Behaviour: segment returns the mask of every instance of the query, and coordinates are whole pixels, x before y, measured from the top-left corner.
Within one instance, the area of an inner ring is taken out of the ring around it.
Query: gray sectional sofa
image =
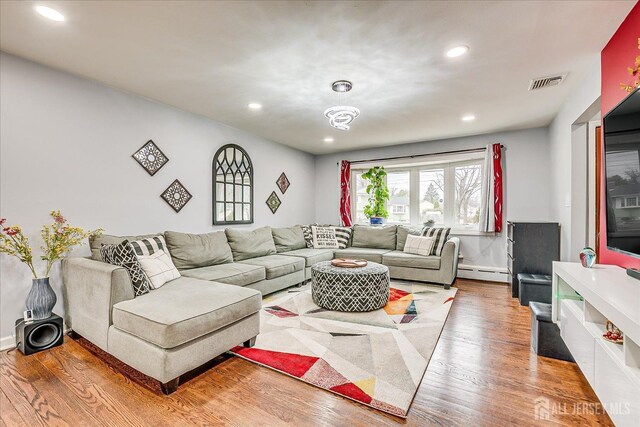
[[[445,244],[441,256],[421,256],[403,253],[407,233],[418,234],[417,230],[399,226],[370,227],[355,225],[349,247],[342,249],[308,249],[301,226],[287,228],[231,229],[198,235],[168,231],[163,233],[169,253],[181,276],[148,293],[135,298],[127,270],[101,261],[100,248],[103,244],[117,244],[125,240],[138,240],[149,236],[101,236],[90,240],[91,258],[70,258],[63,261],[63,277],[68,327],[100,348],[141,372],[159,381],[165,394],[177,389],[180,376],[202,365],[222,353],[240,344],[251,346],[259,332],[259,313],[262,302],[262,296],[310,280],[312,264],[338,257],[356,257],[388,265],[391,278],[438,283],[448,288],[456,278],[459,240],[451,237]]]

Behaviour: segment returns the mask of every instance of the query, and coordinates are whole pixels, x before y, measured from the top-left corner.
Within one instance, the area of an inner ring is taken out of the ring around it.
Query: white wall
[[[1,171],[0,215],[11,224],[21,224],[36,250],[40,245],[39,231],[42,224],[49,222],[48,211],[59,209],[75,225],[90,229],[101,227],[113,234],[150,233],[169,229],[190,232],[212,231],[211,192],[212,158],[217,148],[226,143],[237,143],[247,150],[253,161],[255,172],[255,223],[250,228],[264,225],[281,226],[312,222],[314,218],[314,156],[268,141],[214,121],[5,54],[0,52],[0,139]],[[12,258],[2,255],[0,263],[0,337],[8,338],[13,332],[15,318],[21,317],[31,280],[27,267]],[[171,160],[153,177],[149,176],[130,156],[149,139],[154,140]],[[177,177],[194,196],[178,215],[160,197],[161,192]],[[264,201],[274,189],[284,203],[274,216]],[[276,189],[275,180],[284,170],[292,183],[284,196]],[[61,279],[57,268],[51,277],[59,299],[55,312],[62,315]],[[86,245],[74,251],[75,256],[89,253]]]
[[[336,163],[340,160],[361,160],[391,156],[426,154],[444,151],[483,147],[487,144],[501,142],[506,148],[504,155],[505,199],[504,220],[550,220],[549,199],[549,144],[548,127],[527,130],[508,132],[394,146],[326,155],[316,157],[316,220],[320,223],[339,223],[339,172]],[[506,232],[496,236],[461,236],[461,251],[465,257],[463,263],[467,265],[506,268]]]
[[[600,98],[600,58],[599,54],[594,56],[594,61],[588,70],[582,82],[573,90],[550,126],[550,144],[551,184],[550,188],[551,196],[550,202],[552,219],[561,222],[561,260],[566,261],[576,259],[579,243],[582,239],[571,239],[572,218],[579,222],[586,214],[586,201],[578,200],[577,194],[572,196],[572,137],[573,125],[586,122],[593,116],[594,112],[585,115]],[[576,176],[583,177],[586,181],[586,175],[581,171],[576,171]],[[580,191],[581,196],[586,197],[586,193]],[[572,207],[577,201],[581,204]]]

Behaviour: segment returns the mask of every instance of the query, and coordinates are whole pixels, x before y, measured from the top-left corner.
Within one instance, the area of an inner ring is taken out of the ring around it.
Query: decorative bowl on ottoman
[[[364,259],[337,258],[330,261],[334,267],[351,268],[361,268],[366,266],[368,262]]]
[[[312,296],[314,303],[323,308],[331,310],[350,312],[361,312],[372,311],[383,307],[387,304],[389,297],[389,271],[387,267],[378,263],[370,262],[364,267],[358,268],[344,268],[332,266],[331,260],[315,264],[311,267],[312,281]]]

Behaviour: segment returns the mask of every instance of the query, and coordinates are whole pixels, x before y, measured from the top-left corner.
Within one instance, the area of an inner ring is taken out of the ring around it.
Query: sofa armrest
[[[121,301],[132,299],[134,295],[133,290],[128,273],[124,268],[85,258],[69,258],[62,261],[63,287],[66,304],[66,324],[76,332],[104,350],[108,352],[108,344],[107,340],[109,327],[112,323],[112,306]]]
[[[445,270],[447,279],[447,283],[452,284],[456,277],[458,268],[458,263],[460,240],[458,237],[450,237],[445,243],[441,255],[441,270]]]

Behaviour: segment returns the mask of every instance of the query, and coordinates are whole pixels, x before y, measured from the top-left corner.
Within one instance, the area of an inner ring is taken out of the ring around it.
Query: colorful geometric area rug
[[[309,285],[265,298],[261,312],[261,331],[253,348],[234,347],[230,352],[247,360],[273,369],[318,387],[400,417],[406,416],[433,353],[454,299],[457,289],[444,290],[442,286],[422,285],[392,280],[389,303],[381,309],[365,313],[350,313],[324,310],[313,303]]]

